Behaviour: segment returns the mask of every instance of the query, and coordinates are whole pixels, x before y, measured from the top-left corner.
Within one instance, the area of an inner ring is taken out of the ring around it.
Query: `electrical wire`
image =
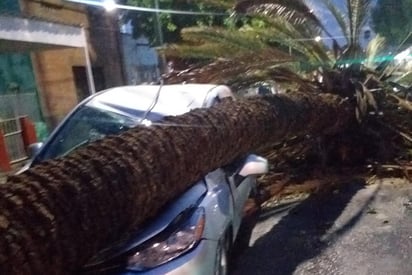
[[[230,16],[230,13],[208,12],[186,11],[181,10],[163,9],[140,7],[125,5],[114,3],[110,6],[117,9],[130,10],[145,12],[165,13],[170,14],[191,15],[203,15],[224,16]],[[83,4],[96,6],[105,7],[105,3],[104,2],[100,2],[89,0],[67,0],[65,1]]]
[[[142,124],[147,117],[148,115],[153,109],[156,105],[159,99],[160,95],[160,93],[164,84],[164,82],[162,78],[160,78],[160,84],[156,94],[156,96],[153,102],[152,103],[143,115],[138,124]]]

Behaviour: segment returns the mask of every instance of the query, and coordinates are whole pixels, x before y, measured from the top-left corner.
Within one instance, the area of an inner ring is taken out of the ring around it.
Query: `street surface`
[[[348,184],[335,191],[324,194],[313,195],[299,203],[289,203],[265,209],[260,216],[250,238],[249,247],[235,256],[233,274],[239,275],[260,274],[286,275],[291,274],[366,274],[387,275],[412,274],[412,262],[410,258],[412,254],[412,184],[389,179],[366,187],[361,181]]]

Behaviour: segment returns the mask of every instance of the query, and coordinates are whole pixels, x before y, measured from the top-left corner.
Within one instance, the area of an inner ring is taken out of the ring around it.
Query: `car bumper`
[[[138,274],[151,275],[165,274],[172,275],[180,275],[184,274],[197,275],[207,275],[214,274],[216,263],[216,254],[218,243],[217,241],[207,240],[202,240],[193,250],[186,254],[170,262],[149,270],[143,271],[133,271],[129,270],[119,274],[126,275]]]

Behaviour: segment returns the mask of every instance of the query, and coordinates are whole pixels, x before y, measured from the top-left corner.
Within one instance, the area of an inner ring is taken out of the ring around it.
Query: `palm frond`
[[[185,56],[208,56],[218,52],[214,49],[219,43],[221,49],[216,57],[232,58],[232,57],[247,53],[254,53],[256,58],[262,49],[272,48],[274,58],[289,59],[295,60],[300,58],[307,63],[326,64],[330,64],[331,61],[325,50],[323,45],[318,43],[312,39],[306,38],[312,34],[306,33],[304,26],[296,26],[281,18],[276,18],[268,22],[271,25],[262,29],[249,27],[236,30],[231,30],[222,28],[208,27],[201,27],[187,28],[182,31],[182,38],[188,46],[192,45],[192,51],[190,51],[190,47],[180,52],[186,52]],[[289,49],[296,53],[296,58],[290,58]],[[177,47],[175,44],[173,51],[176,52]],[[211,42],[213,46],[209,45]]]
[[[343,12],[342,10],[338,9],[334,3],[333,4],[331,0],[321,0],[325,6],[330,12],[339,26],[343,35],[344,35],[347,40],[350,36],[348,23],[347,21],[347,17]]]
[[[347,0],[347,4],[349,24],[349,31],[350,37],[349,35],[350,46],[356,46],[358,43],[362,28],[365,25],[367,18],[371,5],[372,0]]]
[[[306,79],[301,75],[295,72],[292,67],[288,67],[283,64],[278,64],[264,70],[255,71],[251,71],[247,74],[240,74],[231,79],[227,84],[235,90],[241,90],[252,86],[257,83],[262,82],[271,82],[279,84],[283,87],[287,87],[300,90],[306,92],[315,92],[317,87],[313,85],[313,83]]]
[[[385,45],[385,38],[379,35],[376,36],[376,37],[371,40],[368,44],[366,51],[366,60],[364,64],[364,65],[372,70],[375,66],[377,59],[378,55],[383,49]]]
[[[212,7],[216,7],[220,9],[228,9],[226,10],[232,9],[235,4],[236,0],[202,0],[202,4],[204,4]]]
[[[412,91],[412,72],[411,70],[404,73],[403,73],[398,77],[394,80],[395,82],[400,84],[401,85],[409,87],[409,91],[410,89]],[[411,98],[412,96],[412,92],[411,93]]]
[[[273,48],[265,48],[254,50],[234,48],[228,42],[227,44],[214,42],[209,42],[194,46],[194,45],[189,43],[183,44],[174,44],[170,45],[163,51],[169,56],[173,56],[177,57],[201,59],[208,59],[210,60],[218,58],[230,59],[231,60],[239,58],[249,54],[252,58],[249,62],[254,62],[262,60],[281,61],[287,62],[296,61],[296,58],[290,56],[283,52]]]
[[[164,49],[164,53],[168,56],[173,57],[189,58],[212,60],[218,57],[223,58],[228,58],[230,59],[235,58],[235,55],[241,54],[237,51],[233,51],[233,48],[229,47],[225,47],[225,46],[219,43],[209,43],[200,45],[196,45],[195,47],[191,44],[185,44],[179,43],[181,44],[173,44],[169,45]]]
[[[254,54],[244,55],[235,59],[219,58],[212,62],[206,65],[195,65],[183,71],[176,71],[165,77],[166,81],[169,83],[178,83],[184,81],[188,82],[209,83],[219,83],[226,84],[235,83],[241,79],[248,79],[250,80],[255,79],[264,80],[268,79],[268,73],[281,65],[288,68],[289,60],[281,60],[271,59],[271,52],[259,53],[260,58],[256,59]]]
[[[288,48],[301,53],[305,56],[310,58],[308,63],[315,62],[329,65],[331,60],[323,47],[313,40],[316,36],[321,35],[322,32],[332,39],[334,47],[336,50],[336,57],[342,50],[339,45],[323,24],[321,20],[317,17],[309,5],[303,0],[296,1],[280,0],[270,0],[248,1],[239,1],[235,8],[236,12],[244,12],[251,14],[255,17],[260,17],[272,23],[277,32],[272,35],[277,38],[282,37],[283,41],[276,38],[277,42]]]
[[[400,63],[396,66],[392,66],[392,64],[391,62],[387,62],[382,66],[381,71],[382,72],[380,78],[380,79],[387,78],[393,75],[393,73],[401,67]],[[412,39],[412,32],[409,32],[409,33],[405,38],[398,46],[394,52],[397,53],[399,53],[404,46],[410,44]]]
[[[188,41],[199,44],[212,42],[215,43],[220,43],[223,45],[229,46],[237,50],[256,50],[267,47],[257,36],[255,32],[248,30],[229,30],[224,28],[214,27],[192,27],[190,28],[186,28],[182,30],[181,34],[184,41]]]
[[[322,25],[320,20],[316,16],[313,12],[311,8],[306,4],[304,0],[297,0],[293,1],[283,0],[261,0],[255,1],[245,0],[243,1],[239,1],[234,8],[236,12],[240,13],[255,14],[262,14],[268,16],[275,16],[282,17],[295,24],[302,24],[310,21],[314,23],[319,26]]]
[[[268,21],[271,26],[263,30],[257,30],[260,34],[261,38],[266,40],[271,43],[275,43],[282,46],[292,49],[294,54],[303,58],[306,62],[311,63],[321,64],[327,66],[331,65],[331,60],[323,44],[319,43],[314,39],[319,33],[314,33],[304,25],[295,25],[282,18],[276,17],[278,18],[269,18]]]

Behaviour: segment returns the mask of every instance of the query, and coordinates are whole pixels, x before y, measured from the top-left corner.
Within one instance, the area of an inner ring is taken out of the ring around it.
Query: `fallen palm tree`
[[[396,170],[396,176],[404,176],[411,178],[408,172],[412,162],[411,77],[410,68],[392,56],[385,55],[385,39],[379,35],[370,40],[366,48],[362,49],[360,41],[373,1],[367,0],[348,0],[341,6],[337,6],[328,0],[322,0],[322,10],[327,10],[339,25],[344,43],[338,42],[327,30],[327,23],[322,15],[317,13],[318,7],[313,7],[306,1],[262,0],[232,1],[234,13],[231,19],[236,23],[231,27],[200,26],[182,29],[182,41],[165,49],[166,54],[184,60],[191,61],[191,65],[179,71],[172,71],[167,77],[167,83],[193,82],[198,83],[218,83],[228,85],[236,91],[260,85],[271,85],[277,91],[296,90],[318,93],[333,93],[356,103],[356,114],[359,124],[353,124],[345,135],[320,139],[316,137],[303,138],[299,137],[273,146],[266,154],[272,164],[271,173],[297,174],[297,178],[303,178],[295,170],[308,174],[307,167],[319,164],[370,166],[370,172],[379,174],[388,169]],[[411,32],[395,51],[397,53],[410,44]],[[329,40],[331,48],[320,42],[325,39]],[[271,183],[271,175],[265,177],[265,183]]]
[[[163,126],[139,127],[119,135],[96,142],[64,158],[45,162],[18,176],[11,177],[6,184],[0,186],[0,274],[63,274],[75,271],[100,249],[139,228],[152,217],[169,201],[183,192],[194,182],[210,171],[252,151],[270,146],[292,136],[323,135],[339,132],[354,121],[354,105],[338,96],[327,94],[307,94],[292,92],[286,95],[248,98],[237,101],[226,100],[211,109],[199,109],[181,116],[164,118]],[[192,125],[196,127],[179,127],[179,125]]]
[[[363,178],[368,182],[375,178],[393,177],[404,178],[406,182],[412,180],[412,137],[411,86],[398,84],[398,78],[390,74],[391,66],[381,64],[380,70],[374,70],[359,64],[354,64],[346,68],[339,66],[333,69],[324,68],[307,74],[298,75],[286,67],[277,66],[248,71],[240,75],[235,71],[239,67],[246,67],[241,64],[242,59],[232,60],[218,59],[207,65],[198,66],[194,65],[183,71],[175,71],[167,76],[168,83],[179,83],[183,81],[204,82],[218,82],[231,86],[234,90],[250,88],[253,84],[268,83],[275,83],[287,89],[298,89],[310,93],[333,93],[342,97],[356,105],[355,111],[358,122],[352,124],[342,133],[325,137],[319,136],[296,136],[274,145],[259,153],[267,158],[270,164],[270,172],[259,179],[260,187],[266,190],[268,201],[263,205],[270,205],[272,201],[280,200],[285,196],[298,196],[302,193],[318,192],[348,181],[348,176]]]

